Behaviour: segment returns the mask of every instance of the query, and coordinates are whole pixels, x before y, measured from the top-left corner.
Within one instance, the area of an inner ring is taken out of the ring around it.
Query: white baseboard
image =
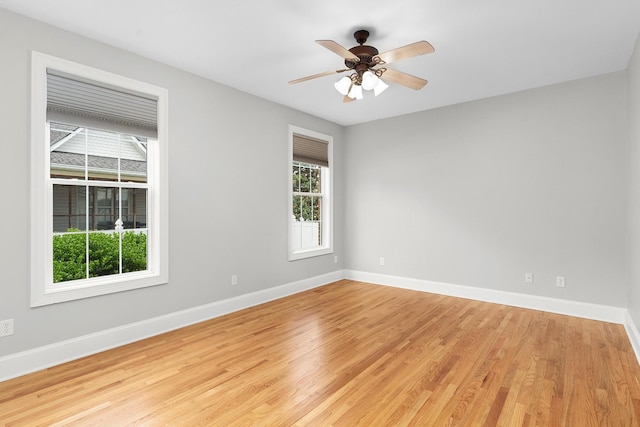
[[[230,313],[337,281],[344,278],[344,270],[339,270],[334,272],[255,292],[146,320],[52,344],[18,353],[0,357],[0,382],[113,348]]]
[[[640,363],[640,333],[628,310],[625,310],[625,321],[624,326],[630,341],[633,349],[638,360]]]
[[[532,309],[619,324],[625,324],[626,308],[607,306],[546,297],[481,288],[395,276],[349,270],[345,270],[345,278],[359,281],[451,296],[481,301]]]

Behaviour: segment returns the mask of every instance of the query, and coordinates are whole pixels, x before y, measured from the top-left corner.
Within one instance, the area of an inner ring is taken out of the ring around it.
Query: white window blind
[[[293,160],[299,162],[313,164],[325,167],[329,167],[328,154],[328,142],[301,134],[293,133]]]
[[[147,95],[119,88],[110,87],[101,83],[69,76],[54,70],[47,69],[47,120],[112,131],[153,138],[157,138],[157,100]]]

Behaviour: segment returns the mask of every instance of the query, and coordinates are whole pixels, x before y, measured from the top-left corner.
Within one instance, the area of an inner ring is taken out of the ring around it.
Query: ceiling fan
[[[386,64],[408,58],[431,53],[435,51],[432,45],[426,41],[420,41],[398,48],[380,54],[377,48],[365,44],[369,35],[368,30],[359,30],[354,33],[354,38],[359,45],[348,49],[331,40],[316,40],[317,43],[342,57],[347,68],[320,73],[289,81],[290,85],[333,74],[354,71],[351,75],[344,77],[334,84],[337,91],[344,96],[344,102],[350,102],[357,99],[362,99],[363,95],[362,89],[373,90],[376,96],[383,92],[388,86],[380,77],[418,91],[427,84],[427,80],[399,71],[384,67]]]

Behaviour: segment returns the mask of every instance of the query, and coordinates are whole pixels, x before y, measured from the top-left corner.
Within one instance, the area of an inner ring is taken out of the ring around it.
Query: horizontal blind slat
[[[47,72],[47,120],[61,122],[148,137],[157,139],[157,101],[143,94],[121,91],[85,81],[81,81]]]

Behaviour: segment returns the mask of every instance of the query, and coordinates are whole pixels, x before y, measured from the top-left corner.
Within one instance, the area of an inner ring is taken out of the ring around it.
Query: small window
[[[332,172],[331,168],[332,158],[332,137],[296,127],[290,125],[289,134],[290,148],[289,177],[290,175],[289,198],[289,260],[293,260],[332,253]]]
[[[32,57],[32,204],[31,279],[32,307],[166,283],[168,278],[166,145],[167,93],[164,89],[35,52]]]

